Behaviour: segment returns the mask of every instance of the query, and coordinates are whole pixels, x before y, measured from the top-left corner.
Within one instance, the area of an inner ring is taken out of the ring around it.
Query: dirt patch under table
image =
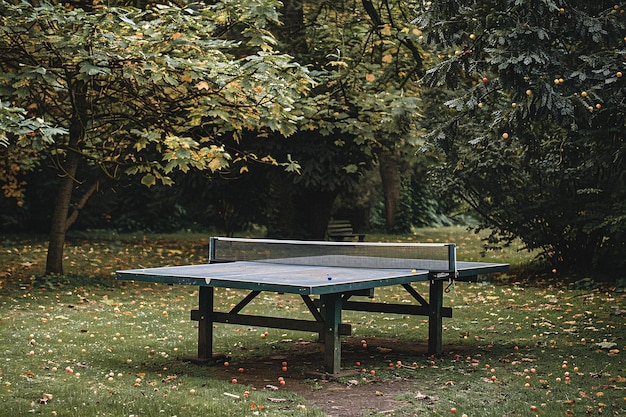
[[[269,400],[282,401],[281,394],[285,391],[293,392],[304,398],[307,402],[301,406],[315,406],[321,408],[330,417],[360,417],[369,411],[390,412],[406,405],[405,401],[397,399],[398,395],[403,394],[416,395],[420,381],[396,376],[393,372],[386,371],[385,367],[401,358],[405,361],[417,361],[423,364],[427,357],[427,347],[424,343],[406,342],[390,338],[368,338],[366,349],[362,344],[362,339],[357,337],[342,339],[342,372],[337,375],[330,375],[323,372],[321,366],[323,359],[323,345],[317,343],[288,341],[273,356],[251,357],[244,360],[232,360],[227,367],[221,366],[215,368],[215,377],[222,379],[236,378],[238,383],[245,384],[256,391],[265,390]],[[284,378],[285,386],[280,385],[280,377]],[[373,375],[369,372],[374,368],[378,371]],[[282,369],[285,362],[286,371]],[[294,407],[298,404],[288,404]],[[456,346],[455,351],[460,353]]]

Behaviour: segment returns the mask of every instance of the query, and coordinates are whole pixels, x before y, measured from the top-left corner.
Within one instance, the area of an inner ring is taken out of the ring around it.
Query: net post
[[[208,253],[209,263],[213,263],[215,261],[216,255],[216,245],[218,238],[214,237],[210,237],[209,244]]]
[[[457,274],[456,248],[456,244],[452,243],[448,245],[448,258],[449,262],[448,269],[452,275],[452,278],[456,278]]]

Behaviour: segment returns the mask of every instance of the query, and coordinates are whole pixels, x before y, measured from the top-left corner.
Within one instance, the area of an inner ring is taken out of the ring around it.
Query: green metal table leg
[[[342,301],[341,294],[327,294],[320,297],[325,323],[323,335],[324,343],[324,364],[326,371],[332,374],[336,374],[340,372],[341,360],[341,345],[339,328],[341,323]]]
[[[443,281],[435,279],[430,281],[429,298],[429,329],[428,350],[428,354],[438,356],[442,355],[442,319],[443,297]]]

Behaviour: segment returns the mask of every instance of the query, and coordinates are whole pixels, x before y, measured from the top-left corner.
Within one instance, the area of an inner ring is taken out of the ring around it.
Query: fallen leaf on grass
[[[597,346],[602,349],[611,349],[617,346],[617,343],[613,342],[604,341],[596,343],[596,347]]]
[[[434,396],[423,394],[420,392],[418,392],[415,396],[415,397],[417,400],[428,401],[434,402],[438,400],[438,396]]]
[[[287,399],[285,398],[278,398],[268,397],[268,401],[275,403],[282,403],[287,402]]]
[[[250,406],[250,409],[253,411],[259,410],[263,410],[265,407],[261,405],[259,405],[257,406],[253,401]]]
[[[39,404],[47,404],[48,402],[48,401],[52,400],[53,396],[54,395],[50,394],[44,393],[42,396],[39,401]]]

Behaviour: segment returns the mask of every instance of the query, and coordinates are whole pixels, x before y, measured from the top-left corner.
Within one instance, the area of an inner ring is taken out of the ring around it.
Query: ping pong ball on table
[[[417,273],[417,270],[416,269],[412,269],[411,272],[413,274]]]

